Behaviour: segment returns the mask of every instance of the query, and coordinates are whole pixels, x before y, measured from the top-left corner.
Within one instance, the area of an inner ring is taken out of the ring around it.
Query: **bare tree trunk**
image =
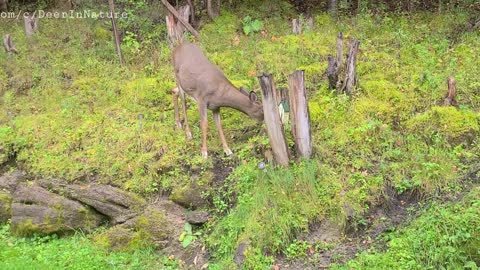
[[[287,143],[286,143],[284,130],[278,110],[277,96],[275,87],[272,76],[271,74],[264,74],[258,77],[262,91],[262,101],[264,113],[264,119],[266,124],[267,130],[275,161],[282,166],[289,166],[289,157]]]
[[[297,156],[308,159],[311,157],[312,150],[310,124],[310,116],[306,93],[304,71],[297,70],[288,77],[290,110],[292,133],[294,139]]]
[[[332,18],[336,19],[337,17],[338,10],[337,7],[337,0],[328,0],[328,11]]]
[[[300,19],[293,19],[292,22],[292,30],[294,34],[300,34],[302,31],[302,27]]]
[[[448,91],[445,97],[444,102],[444,106],[455,106],[456,104],[456,99],[455,101],[456,93],[456,82],[454,78],[450,76],[447,80],[448,87]]]
[[[359,42],[355,38],[351,38],[350,42],[350,46],[349,53],[347,57],[346,76],[344,86],[341,91],[344,92],[348,95],[351,95],[358,82],[358,78],[356,72],[356,60],[359,47]]]
[[[167,1],[168,0],[161,0],[164,5],[169,11],[172,15],[176,17],[178,21],[182,23],[198,40],[200,40],[200,36],[198,32],[187,22],[189,21],[185,21],[173,6],[170,5]]]
[[[195,14],[195,7],[193,3],[192,4],[192,0],[187,0],[187,2],[190,7],[190,23],[194,26],[196,25]]]
[[[33,16],[24,16],[25,30],[25,32],[27,36],[31,36],[37,32],[38,30],[38,18],[37,18],[32,15]]]
[[[14,44],[13,43],[12,39],[9,33],[4,36],[3,42],[4,40],[4,47],[7,53],[13,53],[17,54],[18,52]]]
[[[122,55],[120,39],[117,28],[115,18],[115,9],[114,0],[109,0],[110,13],[112,26],[113,30],[114,38],[115,41],[117,54],[119,59],[119,63],[122,65],[124,64],[123,55]]]
[[[8,11],[7,10],[8,6],[7,5],[8,1],[6,0],[0,0],[0,12]]]
[[[212,19],[216,18],[218,15],[218,14],[214,9],[212,4],[212,0],[207,0],[207,10],[208,16]]]

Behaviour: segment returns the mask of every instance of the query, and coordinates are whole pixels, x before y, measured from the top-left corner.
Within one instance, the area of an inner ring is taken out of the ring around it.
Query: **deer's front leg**
[[[181,129],[182,127],[179,114],[179,104],[178,106],[179,91],[180,91],[178,87],[175,87],[172,91],[173,103],[174,109],[175,125],[176,129]]]
[[[223,149],[226,155],[228,156],[232,154],[232,152],[228,146],[224,135],[223,129],[221,124],[220,111],[219,109],[213,111],[214,120],[216,124],[223,147]]]
[[[207,145],[207,129],[208,125],[207,118],[207,108],[203,103],[199,103],[198,105],[198,109],[200,114],[201,127],[202,133],[202,146],[201,150],[202,156],[204,159],[208,158]]]
[[[185,121],[185,129],[187,137],[190,141],[192,138],[192,134],[189,127],[187,113],[186,100],[185,93],[181,88],[179,85],[180,92],[180,96],[182,100],[182,104],[184,117]]]

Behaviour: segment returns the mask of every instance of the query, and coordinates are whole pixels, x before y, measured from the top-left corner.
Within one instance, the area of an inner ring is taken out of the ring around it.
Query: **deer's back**
[[[229,82],[219,68],[210,62],[199,47],[197,45],[189,43],[184,43],[174,49],[173,56],[173,60],[176,76],[178,82],[185,92],[197,99],[204,95],[212,95],[223,84],[229,84]]]

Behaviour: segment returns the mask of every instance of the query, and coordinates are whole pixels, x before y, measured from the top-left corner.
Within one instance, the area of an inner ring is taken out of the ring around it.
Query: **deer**
[[[186,94],[193,98],[198,106],[198,111],[200,115],[200,125],[202,133],[202,139],[201,154],[204,159],[208,159],[207,142],[207,109],[213,111],[213,118],[217,127],[224,151],[227,156],[233,155],[226,141],[221,122],[220,112],[220,108],[226,107],[235,109],[244,113],[260,122],[264,120],[263,108],[256,95],[253,91],[249,93],[242,88],[238,89],[229,81],[219,67],[209,61],[199,46],[192,43],[184,42],[176,46],[173,50],[173,57],[172,57],[177,86],[172,90],[175,118],[175,124],[176,128],[181,128],[182,124],[180,120],[178,101],[179,96],[181,99],[184,118],[184,123],[186,135],[188,139],[192,139],[192,134],[188,123],[186,103]]]

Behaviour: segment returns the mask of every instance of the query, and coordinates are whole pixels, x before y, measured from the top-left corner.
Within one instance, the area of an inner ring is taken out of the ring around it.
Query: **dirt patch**
[[[299,270],[328,269],[333,263],[345,263],[354,258],[356,254],[369,248],[374,244],[380,248],[386,244],[381,241],[374,242],[382,233],[390,231],[410,220],[413,213],[417,212],[418,208],[418,197],[414,194],[407,194],[399,196],[395,195],[392,189],[386,192],[391,195],[380,204],[372,207],[361,222],[352,220],[348,220],[342,231],[342,226],[338,224],[331,224],[325,227],[325,221],[311,226],[309,233],[298,237],[298,239],[303,240],[314,246],[318,246],[318,243],[323,243],[324,248],[314,249],[309,251],[305,258],[289,261],[284,255],[278,256],[275,263],[280,269]],[[335,228],[340,231],[337,235]]]

